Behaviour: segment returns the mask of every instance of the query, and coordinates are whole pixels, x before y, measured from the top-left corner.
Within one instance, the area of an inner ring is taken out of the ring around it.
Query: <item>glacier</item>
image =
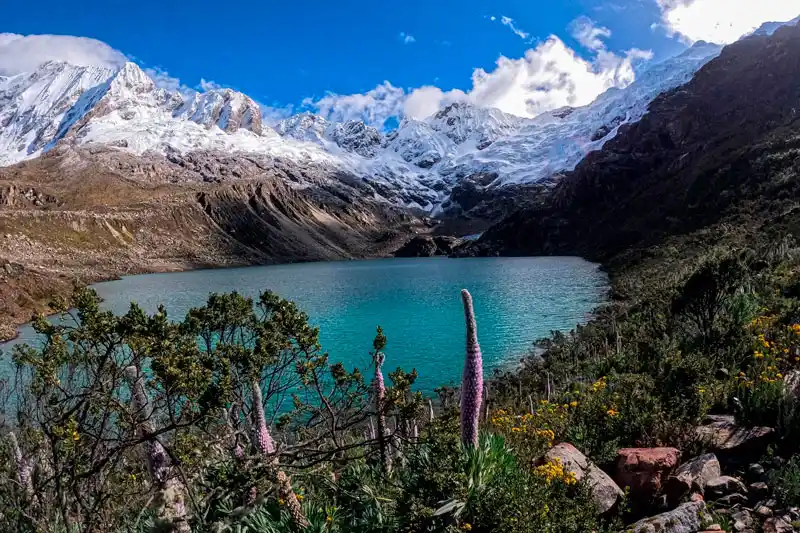
[[[312,113],[299,113],[270,127],[262,122],[260,107],[250,97],[230,89],[214,89],[202,93],[170,91],[160,87],[134,63],[127,63],[116,71],[94,67],[80,67],[61,62],[46,62],[33,72],[0,78],[0,167],[37,157],[56,147],[100,146],[136,154],[163,157],[174,153],[211,152],[250,155],[291,162],[299,167],[317,169],[333,176],[361,179],[372,186],[376,199],[437,214],[449,203],[450,191],[461,179],[478,174],[488,176],[487,188],[536,183],[574,168],[586,154],[603,146],[623,125],[641,119],[651,101],[660,94],[686,83],[700,67],[720,53],[720,46],[699,41],[680,55],[650,66],[629,87],[608,90],[587,106],[554,110],[531,119],[514,116],[492,108],[482,108],[459,101],[422,120],[403,119],[396,130],[385,133],[359,121],[332,122]]]

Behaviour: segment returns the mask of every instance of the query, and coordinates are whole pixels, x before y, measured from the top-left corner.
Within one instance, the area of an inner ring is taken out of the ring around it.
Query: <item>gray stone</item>
[[[759,516],[763,518],[773,517],[773,510],[768,507],[764,505],[759,505],[754,509],[754,513]]]
[[[721,471],[720,464],[717,458],[714,454],[707,454],[697,457],[679,466],[678,468],[667,481],[666,491],[671,502],[678,502],[683,496],[692,490],[702,491],[708,481],[721,476]]]
[[[696,434],[699,440],[715,451],[726,453],[737,453],[745,451],[757,453],[764,450],[774,434],[774,428],[760,427],[747,428],[736,425],[734,415],[708,415],[703,426],[696,427]]]
[[[800,394],[800,371],[796,370],[787,372],[783,379],[784,386],[784,390],[788,398],[797,398]]]
[[[767,484],[763,482],[757,482],[751,483],[748,487],[748,493],[752,501],[757,501],[762,499],[769,494],[769,488]]]
[[[737,493],[727,495],[715,500],[715,503],[725,506],[731,507],[744,504],[748,502],[748,499],[745,495]]]
[[[570,444],[562,443],[552,448],[546,453],[545,457],[549,462],[556,458],[560,459],[566,471],[573,472],[577,481],[581,481],[585,476],[591,489],[593,499],[600,513],[605,513],[613,508],[624,494],[617,484],[604,472],[590,461],[578,450]]]
[[[764,475],[765,471],[764,467],[760,464],[754,463],[748,466],[748,474],[751,478],[756,479],[760,479]]]
[[[681,505],[674,510],[641,520],[626,529],[626,533],[695,533],[700,531],[702,522],[704,517],[705,505],[703,502],[690,502]]]
[[[735,478],[728,476],[720,476],[709,480],[705,485],[704,492],[707,499],[712,498],[720,498],[724,496],[736,493],[742,494],[747,493],[747,489],[743,482]]]
[[[754,525],[754,521],[749,511],[741,510],[731,515],[733,526],[734,531],[738,532],[742,532],[752,528]]]
[[[764,533],[792,533],[793,529],[792,525],[781,518],[768,518],[764,523],[762,527]]]

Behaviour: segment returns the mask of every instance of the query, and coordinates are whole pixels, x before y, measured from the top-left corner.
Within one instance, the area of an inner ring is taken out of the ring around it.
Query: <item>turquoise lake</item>
[[[597,265],[575,257],[549,257],[545,258],[401,259],[295,264],[132,276],[94,285],[108,308],[123,314],[133,300],[150,313],[162,302],[173,319],[182,318],[188,309],[203,304],[209,292],[235,291],[254,296],[266,288],[294,301],[309,314],[312,323],[320,327],[321,344],[333,360],[364,369],[370,365],[369,353],[376,326],[381,325],[388,338],[385,370],[416,368],[419,373],[417,388],[429,393],[437,386],[459,382],[464,356],[464,321],[459,290],[466,287],[473,295],[486,374],[499,367],[511,367],[530,351],[535,341],[555,330],[567,331],[590,318],[592,310],[604,302],[608,291],[607,278]],[[22,327],[18,339],[2,348],[21,342],[34,343],[36,339],[31,327]]]

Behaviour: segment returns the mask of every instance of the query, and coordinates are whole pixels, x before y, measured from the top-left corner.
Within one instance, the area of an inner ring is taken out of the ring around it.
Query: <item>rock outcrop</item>
[[[704,514],[706,507],[703,502],[688,502],[671,511],[648,518],[642,520],[625,529],[625,533],[698,533],[701,529],[701,525],[704,520]]]
[[[560,459],[566,470],[574,473],[576,480],[580,482],[585,478],[591,489],[593,499],[600,513],[605,513],[613,509],[623,496],[622,490],[610,477],[573,446],[567,443],[562,443],[550,449],[545,455],[545,459],[549,461]]]

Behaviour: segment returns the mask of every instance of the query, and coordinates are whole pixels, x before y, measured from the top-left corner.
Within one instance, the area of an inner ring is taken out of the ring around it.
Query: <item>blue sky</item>
[[[491,2],[472,0],[407,0],[403,2],[378,2],[371,0],[282,2],[186,0],[83,1],[78,4],[51,0],[41,0],[35,3],[5,2],[0,31],[23,36],[49,34],[89,37],[103,42],[144,66],[160,71],[190,87],[198,87],[201,79],[236,89],[269,106],[298,109],[304,101],[314,107],[326,94],[347,95],[367,93],[385,81],[407,93],[422,86],[435,86],[445,94],[439,102],[474,89],[473,72],[478,68],[493,76],[499,56],[515,62],[556,34],[570,54],[587,63],[589,71],[609,69],[603,58],[617,57],[611,84],[629,83],[628,66],[635,72],[649,63],[677,53],[708,30],[711,21],[670,21],[669,16],[677,12],[686,19],[699,19],[692,11],[681,15],[687,4],[697,12],[728,0],[502,0]],[[788,0],[740,0],[750,9],[744,22],[757,26],[762,18],[794,10]],[[526,97],[521,91],[497,97],[496,90],[488,91],[485,104],[527,111],[510,100]],[[577,100],[586,99],[604,84],[581,75],[576,82],[590,85]],[[560,49],[543,51],[527,61],[550,61]],[[632,48],[644,52],[633,56],[629,64],[622,64]],[[576,20],[582,21],[583,39],[576,37]],[[335,101],[328,101],[327,114],[336,115]],[[532,115],[551,103],[530,107]],[[774,4],[774,9],[759,13],[763,4]],[[0,74],[4,64],[0,49]],[[564,98],[551,99],[554,106]],[[524,65],[508,62],[507,67]]]

